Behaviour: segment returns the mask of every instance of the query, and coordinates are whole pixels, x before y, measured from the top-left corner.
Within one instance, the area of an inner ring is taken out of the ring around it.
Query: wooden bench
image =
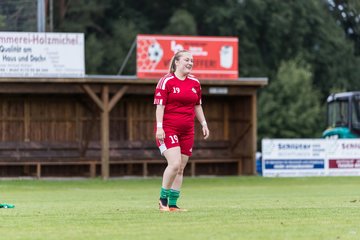
[[[84,145],[77,143],[65,142],[0,142],[0,167],[5,166],[36,166],[35,177],[42,178],[42,168],[45,166],[59,166],[84,165],[89,167],[89,171],[84,175],[90,177],[95,177],[101,165],[101,147],[99,142],[90,142]],[[149,165],[160,164],[166,165],[166,161],[160,154],[158,149],[153,141],[115,141],[110,143],[110,166],[117,165],[125,165],[129,166],[129,173],[131,176],[131,170],[133,165],[141,165],[143,177],[149,176]],[[241,166],[239,158],[232,158],[229,148],[229,143],[226,141],[199,141],[195,143],[193,155],[190,159],[189,163],[191,176],[196,176],[196,166],[200,164],[229,163],[237,163],[239,173]]]

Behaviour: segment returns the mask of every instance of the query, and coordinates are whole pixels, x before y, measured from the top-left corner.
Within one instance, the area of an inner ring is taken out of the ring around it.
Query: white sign
[[[83,77],[85,74],[84,47],[84,34],[80,33],[41,33],[19,32],[0,32],[0,77]]]
[[[262,151],[263,176],[280,176],[284,177],[289,176],[321,176],[326,175],[326,144],[328,143],[321,139],[266,139],[262,141]]]
[[[329,175],[340,176],[360,176],[360,139],[339,139],[337,140],[332,140],[332,144],[328,146],[327,156],[329,164]]]
[[[283,177],[290,176],[360,176],[360,139],[264,139],[262,142],[262,171],[264,176],[279,176]]]

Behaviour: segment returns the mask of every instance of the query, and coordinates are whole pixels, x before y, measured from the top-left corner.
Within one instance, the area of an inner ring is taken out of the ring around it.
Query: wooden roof
[[[45,77],[41,78],[37,77],[0,77],[0,83],[63,83],[67,84],[72,83],[95,84],[118,84],[135,85],[140,84],[145,85],[150,84],[152,85],[157,83],[159,79],[139,79],[133,75],[86,75],[82,78],[65,78]],[[268,84],[268,78],[264,77],[260,78],[239,78],[236,80],[200,80],[202,85],[217,86],[243,86],[262,87]]]

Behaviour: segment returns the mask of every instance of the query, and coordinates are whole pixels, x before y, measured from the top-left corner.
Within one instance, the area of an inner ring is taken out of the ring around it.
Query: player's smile
[[[186,73],[188,73],[192,70],[193,64],[193,58],[191,54],[189,53],[185,53],[180,59],[178,63],[180,68]]]
[[[183,64],[182,68],[185,74],[187,74],[191,72],[193,65],[192,58],[188,58],[183,60],[185,61],[181,63],[183,63]]]

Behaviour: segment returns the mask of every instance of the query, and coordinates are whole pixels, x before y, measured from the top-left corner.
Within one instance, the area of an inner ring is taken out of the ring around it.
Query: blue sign
[[[294,170],[301,169],[324,169],[325,167],[325,163],[324,159],[273,159],[269,160],[265,160],[265,169],[279,169],[283,170],[287,169],[289,170],[296,169]]]

